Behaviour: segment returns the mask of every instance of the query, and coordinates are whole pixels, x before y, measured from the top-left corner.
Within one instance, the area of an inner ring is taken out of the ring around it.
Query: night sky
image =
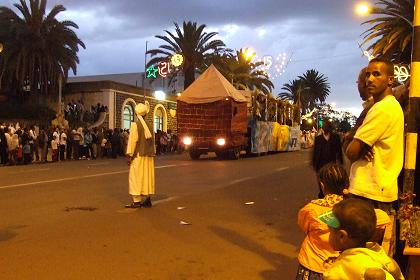
[[[148,41],[148,48],[157,48],[162,42],[154,35],[164,35],[164,30],[174,31],[173,21],[181,24],[185,20],[195,21],[199,24],[206,24],[206,31],[215,31],[219,33],[218,38],[222,39],[229,48],[234,49],[249,47],[255,50],[258,56],[271,55],[275,59],[281,54],[279,62],[275,63],[279,68],[284,55],[286,67],[281,68],[286,71],[271,80],[275,83],[274,95],[280,92],[282,86],[310,69],[315,69],[326,76],[331,86],[331,93],[327,101],[336,103],[338,108],[352,109],[355,113],[361,109],[361,103],[355,82],[360,69],[367,64],[367,58],[363,56],[357,43],[362,41],[361,33],[368,29],[368,25],[360,25],[366,19],[355,14],[354,7],[358,1],[350,0],[295,0],[291,1],[279,0],[218,0],[206,1],[194,0],[162,1],[158,0],[152,1],[119,0],[115,1],[91,0],[63,0],[59,1],[49,0],[48,7],[60,3],[68,9],[58,15],[60,20],[71,20],[79,25],[78,35],[86,45],[86,49],[79,52],[80,62],[77,75],[90,75],[137,72],[144,71],[144,62],[145,42]],[[0,0],[0,5],[10,7],[18,1]],[[273,76],[276,72],[273,64],[270,70]]]

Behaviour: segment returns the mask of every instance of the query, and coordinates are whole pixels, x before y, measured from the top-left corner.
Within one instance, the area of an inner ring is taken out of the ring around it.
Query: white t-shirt
[[[362,141],[373,148],[374,156],[373,161],[369,161],[362,159],[357,160],[352,164],[350,172],[350,185],[349,190],[353,194],[365,197],[374,200],[384,202],[391,202],[398,199],[398,191],[397,178],[402,168],[404,151],[403,145],[404,137],[404,119],[403,112],[400,105],[393,95],[389,95],[372,106],[362,124],[358,129],[354,137]]]
[[[66,145],[67,137],[67,136],[63,131],[60,136],[60,145]]]

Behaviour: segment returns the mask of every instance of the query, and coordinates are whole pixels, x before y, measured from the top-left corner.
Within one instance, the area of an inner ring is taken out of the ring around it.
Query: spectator
[[[59,142],[56,135],[54,135],[52,140],[51,141],[52,157],[52,161],[54,162],[58,161],[58,146]]]
[[[404,126],[404,119],[402,110],[400,105],[393,95],[392,86],[394,79],[394,68],[392,63],[383,59],[375,58],[369,62],[366,72],[366,84],[368,93],[373,97],[374,104],[368,112],[363,122],[356,132],[353,139],[347,147],[346,154],[349,159],[352,163],[350,171],[350,185],[349,190],[352,195],[369,201],[375,208],[379,208],[389,213],[392,212],[392,202],[398,199],[398,187],[397,178],[402,168],[404,151],[403,148]]]
[[[28,140],[25,140],[23,147],[23,161],[25,165],[30,163],[32,162],[31,151],[31,147]]]
[[[375,233],[376,223],[376,216],[373,206],[367,202],[359,199],[351,198],[343,201],[335,205],[332,210],[319,216],[320,220],[328,225],[330,233],[329,239],[329,243],[334,250],[341,252],[339,256],[323,274],[323,280],[342,279],[362,280],[367,270],[372,268],[382,270],[385,274],[387,279],[404,279],[404,278],[396,262],[385,253],[379,244],[372,242],[368,242]]]
[[[59,143],[60,144],[59,149],[59,155],[60,161],[64,161],[65,159],[65,154],[67,142],[67,136],[66,131],[67,130],[63,129],[61,131]]]
[[[317,173],[325,164],[330,163],[336,163],[343,164],[341,145],[340,137],[334,132],[334,128],[332,123],[328,121],[325,121],[322,130],[321,134],[315,138],[313,153],[312,164]],[[324,196],[320,187],[318,197],[319,198],[325,197]]]
[[[42,128],[41,126],[40,131],[38,138],[38,145],[40,157],[40,159],[42,163],[46,163],[47,162],[48,144],[48,136],[43,126]]]

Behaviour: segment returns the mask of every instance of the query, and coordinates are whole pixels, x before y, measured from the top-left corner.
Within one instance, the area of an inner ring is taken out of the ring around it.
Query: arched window
[[[156,133],[158,129],[159,130],[163,131],[164,123],[164,113],[161,107],[157,108],[156,107],[156,111],[154,117],[154,125],[155,131]]]
[[[123,121],[122,128],[125,129],[130,129],[131,122],[134,122],[134,111],[133,106],[129,103],[128,103],[124,106],[123,111]]]

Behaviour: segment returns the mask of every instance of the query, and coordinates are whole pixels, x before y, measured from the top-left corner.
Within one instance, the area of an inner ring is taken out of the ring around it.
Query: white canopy
[[[247,102],[247,99],[241,94],[239,90],[235,89],[231,83],[218,71],[212,64],[205,72],[184,91],[182,93],[178,100],[188,103],[192,104],[209,103],[221,100],[223,100],[228,97],[233,99],[238,102]]]

